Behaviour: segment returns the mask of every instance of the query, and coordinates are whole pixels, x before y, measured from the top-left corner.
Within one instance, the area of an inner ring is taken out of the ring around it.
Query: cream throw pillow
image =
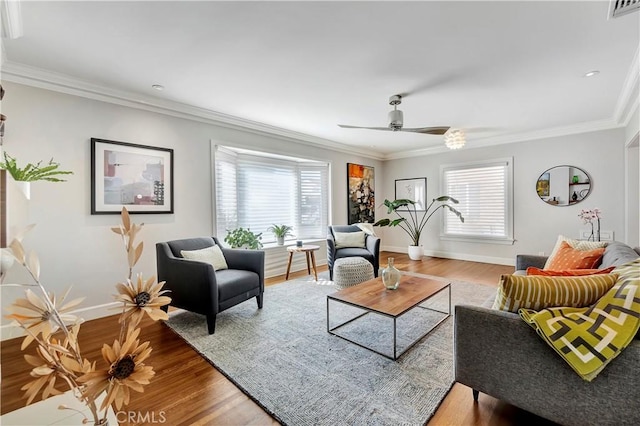
[[[547,259],[543,269],[549,269],[554,257],[561,247],[562,246],[562,242],[566,242],[574,249],[582,251],[589,250],[593,250],[598,248],[602,248],[607,246],[609,242],[601,242],[587,241],[571,239],[563,235],[559,235],[556,243],[554,248],[551,253]]]
[[[365,248],[365,241],[366,235],[364,231],[357,232],[348,232],[344,233],[338,232],[334,232],[334,236],[336,244],[336,248],[356,247],[361,248]]]
[[[189,251],[185,250],[181,250],[181,254],[183,258],[190,260],[198,261],[211,264],[215,270],[228,269],[228,264],[227,266],[226,260],[219,246],[213,246],[198,250],[193,250]]]

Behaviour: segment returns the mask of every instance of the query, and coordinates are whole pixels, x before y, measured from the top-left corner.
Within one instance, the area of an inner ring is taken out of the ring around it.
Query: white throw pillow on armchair
[[[228,269],[227,263],[223,253],[218,245],[213,246],[198,250],[181,250],[181,254],[183,258],[202,262],[211,264],[215,270]]]
[[[336,245],[336,248],[345,248],[349,247],[364,248],[365,244],[366,235],[364,231],[360,231],[358,232],[334,232],[334,237]]]

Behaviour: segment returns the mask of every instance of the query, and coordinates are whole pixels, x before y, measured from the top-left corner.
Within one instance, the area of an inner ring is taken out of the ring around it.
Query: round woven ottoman
[[[353,286],[360,283],[374,278],[374,274],[373,267],[369,261],[361,257],[348,257],[344,258],[335,259],[334,268],[334,284],[340,289],[347,287]]]

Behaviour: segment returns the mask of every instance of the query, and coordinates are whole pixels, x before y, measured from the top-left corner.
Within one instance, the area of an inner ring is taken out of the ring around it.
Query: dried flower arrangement
[[[145,314],[153,320],[168,319],[167,313],[161,310],[162,306],[169,304],[171,300],[162,289],[164,282],[155,283],[155,276],[145,280],[140,273],[132,282],[133,270],[143,251],[143,242],[135,244],[135,239],[143,224],[131,223],[128,211],[124,207],[121,214],[122,224],[111,229],[121,236],[126,250],[129,269],[128,277],[125,283],[118,283],[115,299],[122,303],[119,319],[120,327],[120,337],[111,345],[103,344],[102,355],[107,364],[107,368],[97,368],[96,361],[91,362],[82,356],[78,342],[78,335],[82,320],[68,312],[80,304],[83,298],[73,300],[65,303],[69,290],[59,299],[52,293],[47,292],[40,280],[40,263],[34,251],[27,255],[21,242],[24,233],[16,237],[9,246],[15,258],[33,278],[34,284],[21,285],[35,287],[36,291],[26,289],[26,299],[17,299],[10,307],[11,314],[6,317],[14,320],[26,333],[21,349],[25,349],[35,342],[37,355],[24,354],[26,361],[34,367],[30,374],[34,379],[23,387],[28,406],[41,390],[43,399],[63,393],[56,385],[60,382],[66,383],[76,397],[90,409],[95,426],[107,424],[107,410],[113,403],[118,410],[129,403],[131,390],[143,392],[143,388],[155,374],[152,367],[144,364],[152,350],[148,341],[141,344],[139,339],[140,331],[139,324]],[[96,399],[106,392],[105,396],[99,408]],[[88,423],[86,416],[83,423]]]

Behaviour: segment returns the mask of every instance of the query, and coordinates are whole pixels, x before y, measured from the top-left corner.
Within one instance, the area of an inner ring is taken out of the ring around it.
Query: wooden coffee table
[[[451,315],[451,285],[447,283],[421,277],[406,275],[402,275],[399,287],[395,290],[386,290],[380,277],[341,290],[327,296],[327,331],[343,339],[393,360],[397,360],[403,354],[426,336]],[[376,314],[393,319],[393,355],[381,352],[337,333],[336,330],[368,314]],[[420,308],[442,313],[444,317],[400,352],[398,352],[397,341],[397,319],[414,308]],[[365,312],[334,327],[330,327],[330,304],[333,301],[356,307],[365,311]],[[419,305],[448,288],[448,312],[441,311]]]

